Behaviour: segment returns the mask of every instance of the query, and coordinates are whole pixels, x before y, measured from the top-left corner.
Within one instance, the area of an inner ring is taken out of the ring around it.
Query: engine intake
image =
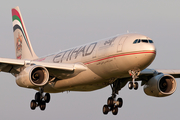
[[[160,75],[157,75],[151,78],[144,86],[144,91],[147,95],[152,96],[159,97],[163,97],[168,96],[174,93],[176,89],[176,81],[174,77],[170,75],[158,74]]]
[[[47,85],[47,83],[49,79],[49,73],[47,69],[45,67],[37,65],[32,65],[34,66],[30,66],[26,68],[22,71],[20,73],[16,78],[16,82],[18,86],[19,85],[21,87],[33,88],[38,87],[44,86],[46,83]]]
[[[35,84],[39,84],[43,83],[44,79],[44,71],[40,68],[35,68],[32,72],[31,78],[32,80]]]

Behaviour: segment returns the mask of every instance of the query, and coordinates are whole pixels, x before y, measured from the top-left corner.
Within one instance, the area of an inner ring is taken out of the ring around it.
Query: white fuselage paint
[[[49,55],[49,56],[37,59],[36,61],[62,63],[83,63],[88,69],[82,72],[76,76],[72,78],[60,80],[60,78],[54,82],[50,83],[45,86],[44,90],[51,93],[67,91],[90,91],[102,88],[112,83],[117,78],[121,78],[130,77],[128,71],[137,69],[142,70],[149,66],[154,59],[156,54],[156,50],[153,43],[144,43],[132,44],[137,39],[151,39],[148,37],[143,35],[137,34],[124,34],[126,35],[121,35],[106,39],[94,42],[62,51],[56,54]]]

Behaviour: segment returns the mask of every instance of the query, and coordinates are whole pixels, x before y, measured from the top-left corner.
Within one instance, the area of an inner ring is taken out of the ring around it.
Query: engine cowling
[[[49,73],[47,69],[45,67],[37,65],[33,65],[31,66],[30,66],[26,68],[22,71],[20,72],[16,78],[16,81],[17,85],[21,87],[32,88],[44,86],[46,83],[47,85],[47,83],[49,79]]]
[[[168,96],[174,93],[176,89],[176,81],[174,77],[170,75],[160,74],[158,75],[157,75],[151,78],[144,86],[144,91],[147,95],[152,96],[159,97],[163,97]]]

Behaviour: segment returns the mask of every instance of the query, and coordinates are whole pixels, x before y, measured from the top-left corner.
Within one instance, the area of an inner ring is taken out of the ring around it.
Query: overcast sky
[[[19,6],[34,50],[38,56],[43,56],[47,54],[97,40],[118,34],[129,32],[134,32],[146,35],[154,40],[157,50],[157,54],[156,58],[149,68],[166,69],[180,69],[180,19],[180,1],[176,0],[126,0],[93,0],[89,1],[81,0],[58,0],[58,2],[54,0],[44,1],[31,0],[27,1],[23,0],[6,0],[0,3],[0,57],[15,58],[15,52],[13,34],[11,8]],[[148,97],[143,91],[143,87],[139,87],[137,91],[133,90],[131,91],[127,88],[127,84],[120,92],[118,97],[122,97],[124,101],[124,105],[119,111],[118,115],[113,117],[112,112],[105,116],[102,112],[102,107],[106,102],[111,93],[110,87],[90,92],[76,92],[51,94],[52,98],[45,111],[41,111],[38,107],[35,111],[30,110],[30,101],[34,98],[35,90],[27,89],[18,87],[15,82],[15,78],[11,75],[6,73],[0,73],[1,82],[0,87],[0,119],[17,119],[24,119],[28,120],[37,119],[49,120],[57,119],[94,120],[118,119],[129,120],[133,119],[157,120],[161,119],[166,120],[172,119],[175,120],[179,120],[180,116],[179,108],[180,106],[180,79],[177,79],[177,90],[173,95],[163,98]]]

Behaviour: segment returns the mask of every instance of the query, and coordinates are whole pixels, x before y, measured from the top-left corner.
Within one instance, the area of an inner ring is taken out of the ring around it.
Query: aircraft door
[[[118,44],[117,48],[117,52],[122,52],[123,44],[124,42],[127,38],[127,36],[123,36],[125,37],[121,37]]]

